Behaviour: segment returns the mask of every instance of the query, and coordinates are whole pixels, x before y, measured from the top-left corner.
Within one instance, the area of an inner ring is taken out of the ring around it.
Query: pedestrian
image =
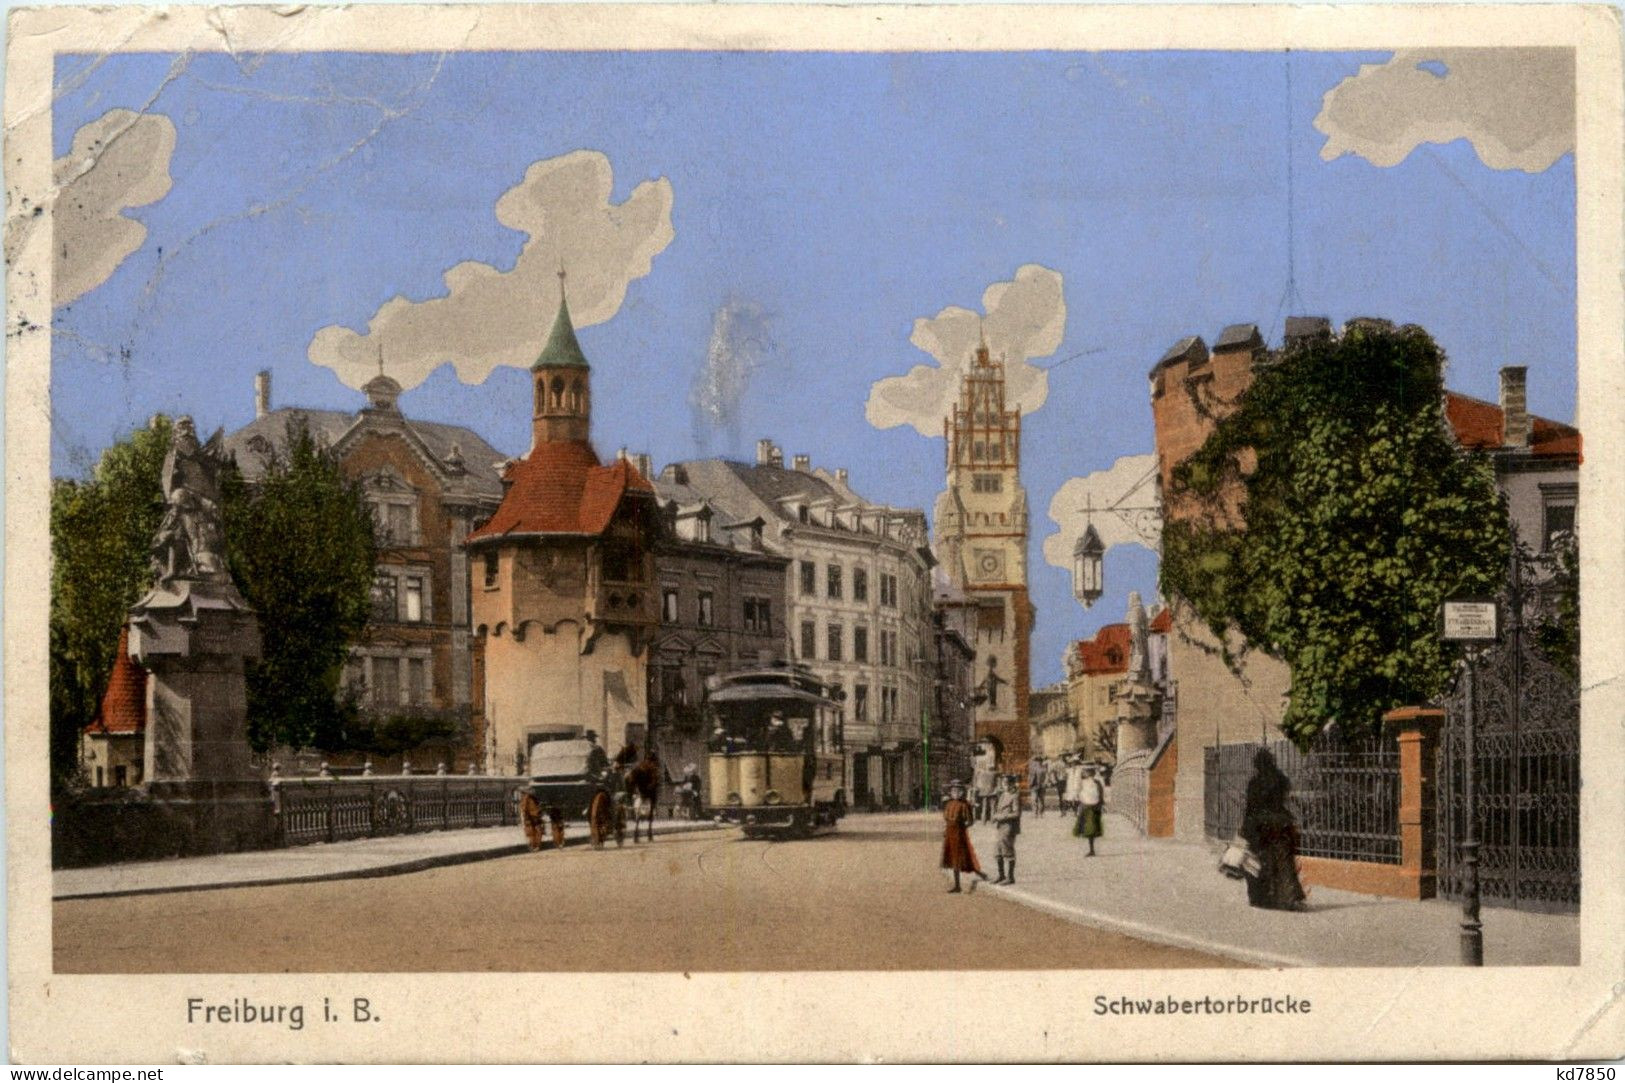
[[[953,870],[954,883],[949,893],[961,892],[961,872],[975,873],[982,880],[988,879],[981,869],[969,836],[968,829],[974,818],[974,812],[970,803],[965,799],[966,791],[963,782],[954,779],[949,786],[949,799],[944,805],[945,833],[940,866]]]
[[[1054,791],[1058,810],[1065,812],[1064,796],[1066,773],[1066,765],[1064,757],[1057,757],[1050,761],[1047,774],[1048,783]]]
[[[520,820],[530,851],[535,852],[541,849],[543,841],[543,811],[534,788],[527,787],[523,792],[519,805]]]
[[[1028,776],[1029,790],[1031,794],[1035,815],[1042,816],[1045,810],[1044,788],[1047,780],[1047,769],[1044,757],[1040,755],[1033,758],[1029,763]]]
[[[992,815],[997,837],[996,857],[999,877],[993,882],[1000,884],[1015,884],[1015,841],[1020,832],[1021,805],[1018,775],[1008,774],[1003,777],[1003,788],[999,794]]]
[[[1247,785],[1240,833],[1259,864],[1257,873],[1247,875],[1249,904],[1258,908],[1303,910],[1306,897],[1297,873],[1296,860],[1298,833],[1296,823],[1287,803],[1292,785],[1267,748],[1260,748],[1254,758],[1254,773]]]
[[[1087,856],[1095,856],[1095,840],[1103,834],[1104,789],[1095,766],[1091,764],[1086,769],[1080,784],[1078,817],[1074,829],[1074,835],[1086,839],[1089,847]]]
[[[996,797],[998,784],[995,758],[991,750],[985,750],[978,758],[974,776],[974,785],[977,820],[986,821],[991,817],[993,803]]]
[[[1066,800],[1069,809],[1075,812],[1079,809],[1084,768],[1080,757],[1074,755],[1069,761],[1066,785]]]

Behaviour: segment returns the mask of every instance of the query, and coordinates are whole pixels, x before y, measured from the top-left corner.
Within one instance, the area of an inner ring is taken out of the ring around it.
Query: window
[[[422,706],[428,703],[427,659],[410,657],[407,661],[407,687],[408,703],[413,706]]]
[[[662,619],[665,623],[674,624],[679,621],[678,590],[668,588],[663,591]]]
[[[1553,540],[1560,534],[1567,533],[1572,535],[1575,529],[1576,512],[1573,504],[1549,504],[1544,507],[1543,539],[1543,549],[1549,551],[1552,547]]]
[[[883,687],[881,693],[881,723],[888,723],[893,721],[892,709],[893,705],[893,689]]]
[[[801,660],[806,661],[813,660],[816,656],[816,631],[815,624],[809,620],[801,624]]]
[[[743,600],[744,614],[744,631],[767,635],[772,633],[769,599],[748,597]]]
[[[862,567],[856,567],[853,571],[852,596],[853,600],[859,602],[866,602],[868,593],[867,588],[867,570]]]
[[[642,581],[643,564],[642,553],[636,545],[625,542],[611,542],[604,545],[602,561],[602,575],[606,581],[634,583]]]
[[[713,592],[703,591],[698,594],[698,623],[702,626],[711,627],[714,623],[713,604]]]
[[[809,524],[810,518],[809,508],[805,505],[798,506],[798,519],[801,524]]]
[[[395,622],[398,618],[397,581],[392,574],[380,574],[375,576],[371,594],[371,619],[376,621]]]
[[[386,533],[390,541],[396,544],[406,545],[414,543],[414,508],[407,504],[389,504],[387,508],[387,526]]]
[[[839,624],[831,623],[827,628],[827,660],[832,661],[841,661],[843,653],[843,627]]]
[[[372,679],[373,705],[382,708],[392,708],[400,705],[400,662],[399,658],[374,657],[372,661]]]
[[[868,699],[869,687],[864,684],[857,684],[854,689],[854,702],[853,711],[855,721],[864,722],[868,720]]]
[[[832,599],[841,599],[843,595],[842,570],[839,564],[829,564],[826,569],[827,596]]]
[[[661,705],[683,706],[686,702],[686,683],[680,666],[661,666],[660,671],[660,697],[659,701]]]
[[[882,629],[879,633],[879,663],[884,666],[895,665],[895,638],[896,634],[893,630]]]
[[[853,640],[853,660],[862,663],[868,663],[868,630],[866,626],[859,625],[854,627]]]
[[[979,493],[998,493],[1002,491],[1002,477],[998,474],[983,474],[979,473],[973,475],[973,491]]]
[[[404,579],[404,604],[405,610],[403,619],[408,622],[421,622],[425,620],[424,599],[424,578],[417,576],[409,576]]]
[[[493,589],[497,587],[498,573],[498,557],[495,551],[487,550],[483,555],[483,584],[486,589]]]
[[[892,608],[897,608],[897,581],[896,576],[882,573],[880,577],[880,605]]]
[[[120,765],[113,768],[114,776],[114,786],[121,787],[128,787],[128,768],[124,765]],[[98,774],[102,769],[98,767]]]
[[[805,596],[814,596],[816,592],[816,565],[809,561],[800,561],[800,593]]]

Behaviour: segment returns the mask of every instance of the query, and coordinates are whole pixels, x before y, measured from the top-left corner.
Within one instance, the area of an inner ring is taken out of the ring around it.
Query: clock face
[[[975,566],[978,577],[984,579],[999,579],[1003,577],[1004,571],[1004,557],[1002,552],[986,550],[976,552],[975,561]]]

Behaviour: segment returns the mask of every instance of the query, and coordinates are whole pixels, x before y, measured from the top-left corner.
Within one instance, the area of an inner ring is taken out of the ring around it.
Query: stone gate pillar
[[[1444,711],[1432,708],[1406,707],[1386,712],[1383,717],[1384,729],[1396,739],[1399,754],[1400,786],[1398,815],[1401,844],[1400,875],[1410,889],[1404,897],[1422,899],[1435,897],[1437,889],[1437,866],[1435,852],[1437,802],[1436,755]]]

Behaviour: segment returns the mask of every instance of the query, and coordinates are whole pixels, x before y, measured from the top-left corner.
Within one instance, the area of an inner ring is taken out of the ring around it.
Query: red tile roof
[[[599,534],[606,528],[627,491],[654,493],[652,485],[625,459],[601,466],[593,449],[585,441],[551,441],[538,444],[527,458],[510,463],[503,475],[509,487],[498,509],[487,522],[469,534],[469,541],[509,534]]]
[[[1498,405],[1454,392],[1446,391],[1445,413],[1457,441],[1463,448],[1471,450],[1487,450],[1501,447],[1504,439],[1504,414]],[[1581,452],[1581,434],[1577,429],[1546,418],[1531,415],[1531,430],[1530,453],[1537,456],[1579,456]]]
[[[1126,622],[1102,626],[1092,640],[1081,640],[1076,643],[1082,673],[1087,674],[1102,674],[1127,673],[1130,644],[1130,630]]]
[[[1149,634],[1168,634],[1171,630],[1172,624],[1171,609],[1165,607],[1159,611],[1156,617],[1152,619],[1148,627]]]
[[[120,629],[116,658],[107,689],[95,719],[86,728],[87,732],[115,734],[140,734],[145,730],[145,689],[146,671],[128,655],[128,626]]]

